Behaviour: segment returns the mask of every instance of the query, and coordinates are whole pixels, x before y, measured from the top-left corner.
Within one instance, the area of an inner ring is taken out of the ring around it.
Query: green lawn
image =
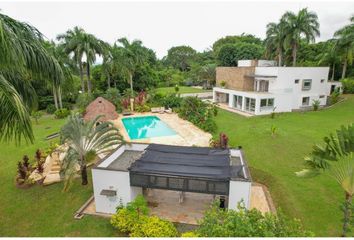
[[[45,136],[58,131],[65,120],[55,120],[48,116],[46,116],[39,120],[39,125],[33,124],[36,140],[35,145],[22,145],[18,147],[11,144],[0,143],[0,174],[1,178],[0,193],[0,236],[113,236],[117,235],[110,225],[109,220],[96,217],[86,216],[81,220],[75,220],[72,215],[92,195],[92,185],[90,184],[84,187],[80,186],[79,180],[75,182],[71,190],[66,193],[62,192],[63,184],[56,184],[45,187],[36,186],[26,190],[17,189],[14,184],[14,180],[16,173],[16,165],[25,153],[32,157],[37,148],[44,148],[50,144],[44,140]]]
[[[190,87],[184,86],[179,86],[179,92],[177,92],[181,94],[188,93],[199,93],[211,91],[212,90],[207,90]],[[157,87],[156,92],[162,94],[166,94],[175,93],[175,88],[173,87],[161,87],[163,88],[158,88]]]
[[[343,124],[354,122],[354,94],[345,101],[332,108],[317,112],[279,114],[274,120],[268,116],[248,118],[224,111],[220,111],[216,119],[219,130],[228,134],[231,145],[243,147],[250,166],[254,180],[265,183],[270,189],[275,204],[283,209],[287,214],[301,219],[307,229],[315,232],[317,236],[339,236],[342,216],[339,210],[339,203],[343,200],[344,195],[337,184],[327,176],[322,176],[312,179],[299,179],[293,173],[303,168],[303,157],[310,152],[313,144],[321,142],[323,137],[338,128]],[[17,163],[24,153],[33,156],[36,149],[48,146],[50,142],[44,141],[44,137],[52,133],[57,132],[65,120],[56,120],[46,116],[39,120],[39,125],[33,124],[36,140],[35,144],[16,146],[12,144],[0,143],[0,236],[114,236],[118,234],[111,226],[108,219],[86,216],[81,220],[74,220],[73,214],[89,197],[92,193],[92,185],[81,187],[79,178],[68,193],[62,193],[62,183],[44,187],[36,186],[25,190],[17,189],[14,184]],[[276,126],[279,134],[273,138],[269,132],[272,125]]]
[[[242,146],[249,164],[252,168],[251,173],[254,180],[262,182],[268,186],[276,206],[281,208],[288,214],[302,220],[306,228],[313,231],[318,236],[340,236],[342,214],[339,209],[339,205],[344,199],[344,194],[336,182],[326,175],[310,179],[297,178],[294,173],[303,168],[304,156],[311,152],[312,146],[317,143],[322,143],[323,137],[339,128],[342,124],[346,125],[354,122],[354,95],[347,96],[348,100],[326,110],[316,112],[296,113],[286,113],[277,115],[276,119],[272,119],[268,116],[246,118],[236,114],[220,110],[216,119],[219,131],[228,134],[231,146]],[[272,125],[277,126],[278,135],[273,138],[270,131]]]

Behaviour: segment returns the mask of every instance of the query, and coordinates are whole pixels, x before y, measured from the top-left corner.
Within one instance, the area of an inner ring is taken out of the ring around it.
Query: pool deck
[[[134,115],[128,116],[122,116],[120,115],[118,119],[112,121],[114,125],[118,128],[120,132],[126,141],[132,142],[143,143],[152,143],[173,145],[188,146],[209,146],[209,142],[212,137],[212,135],[200,129],[191,123],[178,117],[177,113],[134,113]],[[131,140],[123,124],[122,119],[132,117],[138,117],[140,116],[157,116],[166,124],[177,133],[177,135],[169,136],[155,137],[143,139],[137,139]]]

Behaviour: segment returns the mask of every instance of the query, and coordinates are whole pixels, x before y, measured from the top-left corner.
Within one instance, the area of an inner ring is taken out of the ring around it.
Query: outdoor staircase
[[[59,153],[55,152],[53,153],[52,154],[52,165],[51,163],[50,169],[44,180],[43,185],[49,185],[53,183],[59,182],[61,181],[60,174],[60,168]]]

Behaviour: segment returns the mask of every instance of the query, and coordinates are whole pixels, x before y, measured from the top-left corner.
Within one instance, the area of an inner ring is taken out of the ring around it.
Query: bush
[[[187,97],[182,100],[180,108],[178,110],[178,116],[191,122],[200,128],[206,131],[211,133],[215,132],[217,127],[213,117],[217,115],[217,109],[215,105],[204,102],[196,97]]]
[[[130,237],[176,237],[178,236],[178,232],[175,226],[170,222],[161,219],[156,216],[152,216],[144,219],[141,224],[135,224],[130,235]]]
[[[148,216],[149,210],[148,206],[146,201],[142,195],[138,195],[133,202],[128,203],[126,207],[118,206],[116,214],[112,216],[111,220],[111,224],[121,232],[129,234],[132,237],[174,237],[178,236],[177,230],[173,224],[165,220],[163,220],[155,216],[151,217]]]
[[[314,233],[304,230],[300,221],[296,219],[291,219],[287,217],[279,210],[276,214],[270,213],[262,214],[259,210],[255,209],[247,210],[242,202],[238,205],[238,210],[226,210],[220,209],[218,202],[215,202],[211,208],[205,214],[205,215],[201,221],[199,226],[195,231],[196,234],[201,237],[289,237],[312,236]]]
[[[56,108],[54,104],[49,104],[48,106],[47,104],[46,111],[49,115],[50,114],[54,114],[54,113],[56,110]]]
[[[215,148],[219,148],[224,149],[228,148],[228,143],[229,139],[227,135],[225,133],[221,133],[219,134],[219,138],[218,140],[212,139],[211,138],[210,145],[211,147]]]
[[[162,98],[161,104],[166,108],[179,108],[181,106],[182,98],[178,96],[175,94],[169,94]]]
[[[320,105],[320,101],[318,100],[313,100],[312,106],[314,111],[317,111],[318,110]]]
[[[89,104],[90,103],[94,100],[94,96],[87,93],[83,93],[79,94],[76,102],[76,106],[81,109],[86,109],[86,108]]]
[[[188,237],[195,238],[200,236],[195,232],[184,232],[186,233],[182,233],[181,237],[185,237],[186,238]]]
[[[341,80],[341,81],[343,88],[343,93],[348,94],[353,94],[354,92],[354,78],[348,78]]]
[[[43,115],[41,111],[32,111],[31,115],[35,120],[36,124],[38,124],[38,121],[42,116]]]
[[[145,105],[139,105],[135,106],[135,111],[138,112],[148,112],[150,111],[150,107],[148,105],[144,104]]]
[[[70,110],[69,110],[65,108],[61,109],[59,109],[55,111],[54,116],[55,114],[55,118],[60,119],[66,118],[66,117],[70,115]]]
[[[332,93],[330,96],[330,104],[334,104],[338,102],[340,97],[340,92],[339,88],[336,88]]]
[[[118,108],[121,106],[121,97],[118,89],[114,88],[111,88],[107,89],[107,90],[103,96],[106,99],[112,103]]]

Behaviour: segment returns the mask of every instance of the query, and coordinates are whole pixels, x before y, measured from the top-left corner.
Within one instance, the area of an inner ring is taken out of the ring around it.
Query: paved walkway
[[[212,99],[213,97],[213,92],[211,91],[209,92],[193,93],[188,93],[180,94],[181,97],[191,97],[189,96],[197,97],[203,99]]]

